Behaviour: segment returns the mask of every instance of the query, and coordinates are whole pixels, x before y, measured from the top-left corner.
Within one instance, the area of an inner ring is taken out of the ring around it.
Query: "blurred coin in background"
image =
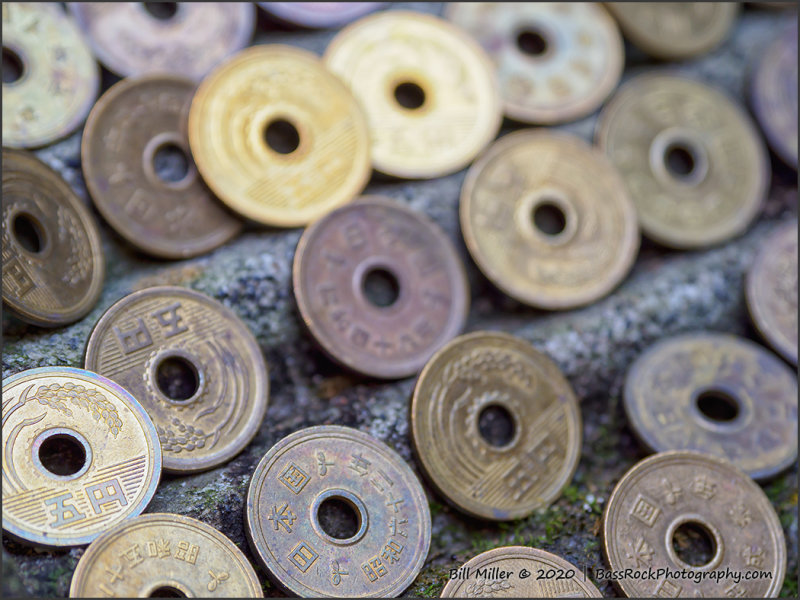
[[[339,27],[367,14],[379,9],[387,4],[386,2],[257,2],[258,5],[268,13],[280,21],[293,25],[309,28],[317,28],[321,29]]]

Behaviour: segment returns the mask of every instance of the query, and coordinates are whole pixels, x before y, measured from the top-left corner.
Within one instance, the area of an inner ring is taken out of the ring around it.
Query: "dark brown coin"
[[[104,262],[100,238],[94,218],[65,181],[55,172],[32,155],[21,151],[2,149],[2,268],[2,300],[14,313],[27,322],[46,327],[63,325],[80,319],[94,306],[101,292],[104,275]]]
[[[359,373],[382,378],[400,378],[416,373],[434,352],[462,329],[467,313],[469,294],[463,265],[445,234],[427,218],[390,200],[377,197],[366,197],[332,212],[306,230],[297,246],[293,270],[294,292],[302,317],[314,337],[331,358]]]
[[[204,253],[226,242],[241,230],[242,224],[224,208],[202,181],[191,158],[185,126],[181,119],[186,116],[185,106],[191,101],[195,85],[189,80],[169,74],[125,79],[110,88],[98,101],[90,113],[84,130],[81,149],[82,166],[86,184],[99,211],[119,234],[142,251],[163,258],[184,258]],[[165,176],[158,175],[156,161],[167,162],[171,157],[173,164],[166,163]]]

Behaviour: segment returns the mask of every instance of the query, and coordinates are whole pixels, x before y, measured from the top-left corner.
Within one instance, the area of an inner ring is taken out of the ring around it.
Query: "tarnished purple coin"
[[[751,94],[753,111],[770,145],[777,155],[788,165],[797,168],[798,158],[798,26],[795,18],[784,30],[781,35],[770,44],[762,55],[753,75],[751,83]]]
[[[260,7],[281,21],[294,25],[310,28],[327,28],[338,27],[351,22],[384,6],[387,2],[257,2]]]
[[[198,81],[224,58],[249,45],[255,24],[255,9],[251,3],[242,2],[116,3],[95,3],[73,2],[68,5],[79,26],[86,34],[95,56],[110,70],[124,77],[158,72],[176,74]]]

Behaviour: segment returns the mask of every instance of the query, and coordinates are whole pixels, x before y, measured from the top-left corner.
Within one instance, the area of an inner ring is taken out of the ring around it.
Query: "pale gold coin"
[[[493,67],[480,46],[459,29],[438,17],[403,11],[389,11],[366,17],[346,27],[333,39],[324,56],[325,65],[347,83],[366,111],[372,138],[372,163],[375,169],[393,176],[409,178],[433,178],[463,169],[495,137],[501,122],[501,105]]]
[[[199,520],[175,514],[150,513],[122,523],[105,533],[94,542],[81,557],[74,572],[70,588],[70,597],[209,597],[244,598],[263,597],[261,585],[249,561],[233,542],[217,530]]]
[[[602,153],[573,135],[542,130],[528,130],[511,133],[497,141],[471,167],[462,187],[460,210],[461,225],[466,245],[479,268],[498,288],[519,301],[535,307],[553,310],[572,308],[590,303],[606,295],[620,283],[632,266],[638,250],[640,239],[635,209],[616,170]]]
[[[468,31],[482,46],[495,65],[506,116],[521,122],[548,124],[576,120],[595,111],[616,86],[622,73],[624,58],[623,41],[616,24],[603,7],[597,3],[569,2],[447,2],[446,15],[449,20]]]
[[[728,35],[734,23],[739,10],[739,3],[731,2],[610,2],[605,4],[618,22],[624,34],[632,43],[651,56],[666,60],[678,60],[693,57],[710,51],[719,45]]]
[[[492,549],[475,556],[454,572],[450,570],[450,578],[439,597],[546,598],[565,598],[602,597],[601,593],[582,571],[561,557],[540,549],[523,546],[510,546]]]
[[[455,338],[435,354],[421,372],[413,393],[410,416],[412,442],[419,461],[429,479],[447,500],[466,513],[488,520],[509,520],[523,517],[552,503],[572,478],[580,457],[582,430],[580,411],[572,388],[553,361],[524,341],[504,333],[482,331]]]
[[[345,85],[325,68],[317,56],[307,51],[283,45],[258,45],[238,53],[212,71],[199,86],[189,111],[188,136],[194,160],[205,181],[221,200],[237,213],[264,224],[285,227],[305,225],[351,200],[363,189],[370,175],[369,140],[366,120],[357,102]]]
[[[74,131],[86,117],[96,97],[99,86],[98,67],[86,43],[77,28],[57,3],[3,2],[2,7],[2,48],[4,68],[2,90],[2,143],[4,147],[31,148],[46,145]]]
[[[20,372],[2,381],[2,529],[13,537],[39,546],[54,547],[85,545],[116,524],[141,513],[154,495],[161,472],[161,449],[153,422],[133,396],[119,385],[95,373],[68,367],[43,367]]]
[[[621,174],[636,208],[643,233],[660,244],[679,249],[701,248],[721,243],[743,233],[760,211],[768,188],[770,173],[766,148],[751,120],[741,108],[722,93],[704,84],[682,77],[662,75],[640,75],[624,85],[601,112],[596,129],[596,140]]]

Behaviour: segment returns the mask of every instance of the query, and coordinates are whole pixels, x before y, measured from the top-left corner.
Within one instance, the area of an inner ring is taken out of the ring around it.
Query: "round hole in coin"
[[[724,392],[712,389],[703,392],[698,395],[696,399],[697,408],[703,416],[712,421],[719,422],[728,422],[733,420],[739,415],[739,402],[732,396]]]
[[[10,48],[3,46],[2,49],[2,82],[5,84],[13,83],[21,79],[24,71],[24,63],[18,54]]]
[[[174,2],[145,2],[143,4],[147,12],[152,16],[160,20],[168,20],[175,16],[178,9],[178,3]]]
[[[478,417],[478,430],[482,438],[489,444],[495,447],[504,447],[511,443],[515,436],[516,430],[516,425],[514,419],[509,411],[503,406],[496,404],[490,404],[482,409]]]
[[[709,564],[715,555],[717,550],[714,536],[708,528],[698,521],[688,521],[678,526],[673,533],[671,542],[675,553],[679,559],[688,565],[699,567]]]
[[[267,145],[274,151],[281,154],[289,154],[295,151],[299,147],[300,141],[299,133],[295,126],[287,120],[283,119],[275,119],[268,124],[264,132],[264,137]]]
[[[37,219],[26,213],[19,213],[13,218],[12,229],[14,237],[19,244],[27,251],[34,254],[40,253],[44,247],[46,239],[43,229]]]
[[[357,507],[349,499],[335,495],[322,500],[317,509],[317,519],[320,526],[327,535],[337,539],[348,539],[353,537],[358,533],[363,519]]]
[[[422,87],[415,83],[411,82],[404,82],[396,85],[394,92],[394,96],[398,104],[403,107],[410,110],[414,110],[422,107],[426,99],[426,95]]]
[[[697,162],[696,155],[689,145],[678,143],[672,143],[664,150],[664,159],[668,172],[675,177],[680,178],[687,178],[694,172]]]
[[[183,591],[175,587],[167,585],[159,587],[155,589],[150,593],[148,597],[169,598],[183,598],[187,596]]]
[[[366,272],[363,279],[362,288],[364,295],[371,304],[380,308],[391,306],[397,301],[400,292],[399,283],[395,275],[390,271],[384,268],[373,268]]]
[[[182,148],[175,144],[168,142],[158,147],[153,156],[153,167],[156,174],[161,180],[167,183],[174,183],[179,182],[186,178],[189,172],[189,159],[186,153]]]
[[[566,216],[562,209],[555,203],[551,201],[545,200],[535,206],[532,212],[532,217],[535,227],[544,234],[554,236],[559,234],[566,228]]]
[[[87,457],[83,444],[74,436],[67,433],[59,433],[46,438],[39,448],[39,460],[42,466],[53,475],[62,476],[67,476],[75,474],[85,466]]]
[[[176,402],[183,402],[193,397],[198,390],[200,384],[198,371],[192,362],[180,356],[167,356],[160,361],[156,367],[156,383],[160,391],[169,399]]]
[[[541,56],[548,50],[548,42],[545,36],[540,32],[534,29],[530,28],[521,31],[517,37],[517,46],[523,53],[532,56]]]

